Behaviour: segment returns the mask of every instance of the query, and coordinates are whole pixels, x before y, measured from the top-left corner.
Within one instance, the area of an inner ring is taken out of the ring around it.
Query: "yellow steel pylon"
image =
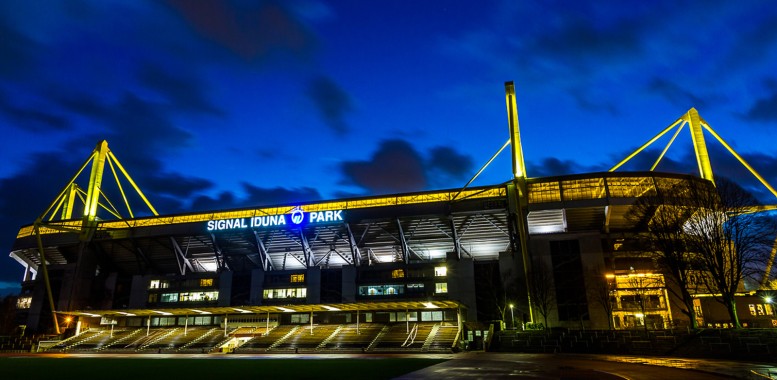
[[[36,236],[43,275],[55,330],[58,335],[60,330],[50,284],[45,255],[40,229],[45,228],[80,233],[81,241],[88,241],[91,237],[94,230],[98,207],[101,207],[118,219],[122,219],[121,214],[104,195],[101,190],[105,164],[108,163],[130,216],[135,217],[123,189],[114,165],[118,168],[139,196],[154,215],[158,216],[156,211],[145,196],[109,149],[107,141],[103,140],[97,146],[90,156],[43,213],[36,219],[33,225],[33,231]],[[80,229],[54,223],[48,224],[59,216],[60,220],[74,220],[73,212],[75,208],[76,199],[80,199],[84,204],[82,217],[83,222]],[[78,186],[76,181],[90,162],[92,165],[88,187],[85,191]],[[101,198],[105,198],[105,203],[101,202]]]
[[[699,114],[695,108],[691,108],[688,112],[659,133],[609,170],[611,172],[616,170],[656,141],[665,134],[677,126],[676,131],[651,168],[650,172],[655,169],[684,126],[689,125],[700,177],[706,179],[715,184],[713,171],[703,134],[704,129],[708,132],[734,157],[765,187],[777,198],[777,191],[719,135],[713,129]],[[768,281],[770,272],[777,254],[777,241],[776,239],[760,286],[765,286]],[[766,205],[753,208],[747,212],[769,211],[777,209],[777,205]]]

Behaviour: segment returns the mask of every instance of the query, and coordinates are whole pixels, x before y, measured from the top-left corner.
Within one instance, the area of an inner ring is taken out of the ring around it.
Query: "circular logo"
[[[304,213],[301,209],[297,208],[296,208],[292,211],[291,215],[291,219],[292,223],[296,224],[300,224],[303,221],[304,217]]]

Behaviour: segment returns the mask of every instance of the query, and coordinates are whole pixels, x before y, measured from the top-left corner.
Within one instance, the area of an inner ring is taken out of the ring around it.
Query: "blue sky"
[[[404,0],[338,1],[309,0],[196,2],[179,0],[159,1],[77,0],[64,2],[7,0],[0,3],[0,122],[4,136],[0,158],[0,243],[9,249],[19,227],[35,221],[100,140],[104,139],[160,213],[173,213],[463,186],[508,138],[503,82],[515,81],[524,153],[529,177],[606,170],[692,107],[773,185],[777,180],[777,9],[771,1],[408,1]],[[716,174],[735,178],[768,203],[777,201],[756,184],[707,135]],[[695,171],[686,130],[660,170],[688,173]],[[23,268],[8,258],[0,260],[0,294],[16,291]],[[510,179],[510,159],[504,153],[473,185],[497,184]],[[628,169],[648,169],[655,156],[641,155]]]

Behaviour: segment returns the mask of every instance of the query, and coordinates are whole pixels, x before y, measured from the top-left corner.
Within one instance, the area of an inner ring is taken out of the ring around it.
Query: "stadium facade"
[[[655,327],[668,327],[683,323],[684,317],[674,310],[663,276],[644,258],[635,242],[636,224],[626,215],[637,197],[666,190],[682,182],[709,185],[702,163],[699,176],[652,172],[602,172],[539,178],[527,178],[522,157],[513,83],[505,84],[513,166],[512,180],[498,185],[220,211],[159,216],[102,141],[82,168],[92,165],[89,186],[80,189],[73,180],[34,224],[22,227],[9,255],[26,268],[18,304],[18,323],[36,332],[93,327],[125,327],[206,326],[223,328],[248,325],[300,325],[331,324],[358,323],[438,323],[456,327],[458,340],[472,340],[477,325],[502,320],[509,327],[525,328],[540,322],[556,326],[592,328],[628,328],[649,324]],[[99,217],[102,172],[106,161],[122,174],[154,214],[146,217]],[[549,315],[543,315],[532,296],[530,276],[547,267],[554,304]],[[592,284],[614,282],[612,319],[593,299]],[[628,279],[635,276],[653,279],[649,291],[638,294]],[[83,194],[84,214],[72,217],[78,194]],[[649,300],[648,312],[636,308],[633,301],[638,295]],[[683,118],[699,129],[698,116],[693,109]]]

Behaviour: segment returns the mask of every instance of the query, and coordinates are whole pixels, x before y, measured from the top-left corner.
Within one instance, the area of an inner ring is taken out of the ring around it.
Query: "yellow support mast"
[[[711,181],[714,185],[714,178],[709,156],[703,134],[703,130],[698,112],[695,108],[691,108],[686,114],[684,118],[689,125],[692,136],[693,145],[701,178]]]
[[[515,187],[517,195],[516,215],[521,257],[524,269],[524,275],[526,280],[529,317],[529,321],[534,321],[533,317],[532,302],[528,289],[530,289],[528,272],[530,267],[528,248],[528,240],[529,236],[527,219],[528,197],[526,181],[526,168],[522,148],[518,118],[518,114],[514,83],[511,81],[505,83],[506,103],[511,145],[513,177],[511,185]]]
[[[129,175],[109,149],[107,141],[103,140],[99,142],[90,156],[46,210],[34,223],[33,233],[36,235],[42,270],[55,330],[58,335],[60,330],[49,280],[45,251],[41,237],[41,228],[73,232],[78,232],[82,248],[90,240],[97,225],[97,213],[98,207],[103,207],[114,216],[121,220],[121,216],[115,208],[111,210],[101,203],[101,199],[104,195],[101,190],[106,161],[109,164],[119,190],[130,215],[134,216],[113,164],[115,164],[153,214],[158,215],[156,211]],[[48,222],[53,222],[58,213],[62,221],[72,219],[76,198],[82,199],[84,205],[81,229],[60,226],[56,223],[50,224],[44,221],[48,215]],[[85,193],[75,182],[90,162],[91,167],[89,183]],[[106,199],[109,206],[113,207],[111,203]]]
[[[86,200],[84,205],[83,220],[83,226],[81,236],[81,240],[87,240],[91,234],[97,214],[97,208],[99,204],[103,175],[105,164],[109,150],[107,141],[104,140],[98,143],[93,153],[92,167],[88,186]]]

